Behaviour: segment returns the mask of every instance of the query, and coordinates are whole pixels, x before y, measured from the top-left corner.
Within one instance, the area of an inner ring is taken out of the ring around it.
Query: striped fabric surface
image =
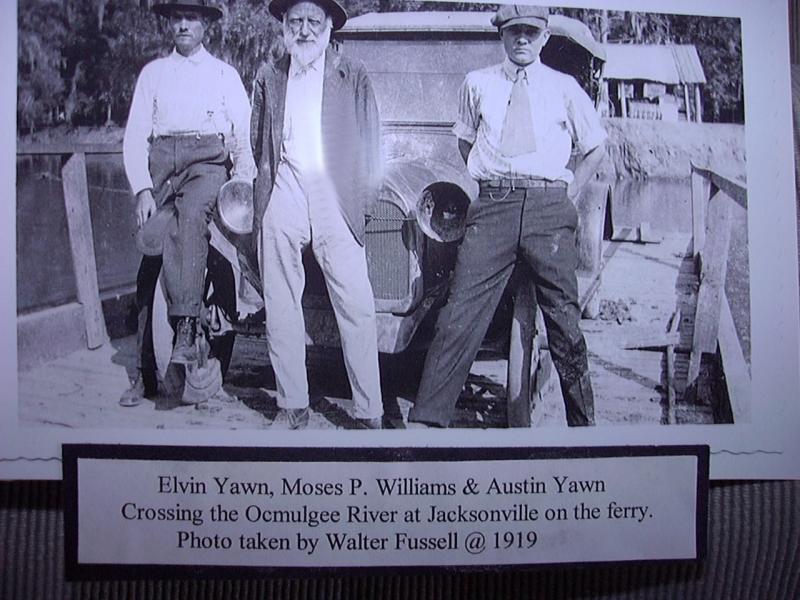
[[[787,600],[800,598],[800,481],[717,483],[711,486],[709,498],[708,556],[702,563],[631,564],[618,566],[522,569],[474,572],[439,571],[409,575],[359,575],[294,579],[276,577],[268,580],[200,580],[85,582],[65,583],[64,576],[63,496],[60,482],[0,482],[0,599],[36,600],[41,599],[142,599],[146,600],[263,599],[309,600],[313,599],[404,600],[491,600],[591,598],[636,600],[663,599]]]

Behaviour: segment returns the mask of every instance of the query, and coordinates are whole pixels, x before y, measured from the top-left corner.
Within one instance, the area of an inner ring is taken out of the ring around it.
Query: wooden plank
[[[710,186],[710,182],[704,175],[702,171],[693,166],[691,177],[692,226],[692,254],[696,257],[705,245],[706,227],[706,210],[708,201]]]
[[[618,241],[636,242],[646,244],[660,243],[662,239],[660,235],[657,235],[653,232],[649,222],[643,222],[635,228],[627,226],[619,228],[612,228],[611,241]]]
[[[122,154],[122,142],[90,143],[23,143],[17,144],[16,155],[71,155],[75,153],[92,154]]]
[[[675,346],[679,344],[680,340],[678,330],[666,332],[637,332],[626,339],[624,346],[627,349],[644,349],[648,348],[661,349],[668,346]]]
[[[676,400],[675,377],[675,353],[673,343],[666,346],[666,375],[667,397],[667,424],[673,424],[676,422],[675,411]],[[669,334],[675,334],[679,337],[680,312],[676,310],[671,317],[668,330]]]
[[[719,346],[730,405],[734,423],[745,423],[750,421],[751,385],[751,379],[749,367],[746,363],[727,298],[723,298],[720,318],[719,337]]]
[[[719,189],[724,191],[733,200],[743,208],[747,209],[747,188],[746,181],[742,178],[727,174],[718,167],[716,167],[712,170],[706,166],[692,162],[692,170],[697,172],[710,181]]]
[[[75,153],[67,160],[62,169],[63,190],[78,300],[83,306],[88,348],[92,349],[103,345],[108,339],[100,300],[89,203],[85,156],[83,153]]]
[[[688,88],[688,84],[684,83],[683,85],[684,97],[684,101],[686,113],[686,118],[687,122],[692,122],[691,112],[692,114],[692,107],[690,103],[689,93]]]
[[[746,186],[741,182],[711,171],[711,182],[721,190],[725,192],[728,196],[743,208],[747,209],[747,193]]]
[[[694,331],[687,384],[691,385],[700,373],[700,365],[702,353],[716,353],[719,325],[719,321],[727,264],[730,236],[730,198],[720,190],[709,202],[707,242],[702,254],[702,269],[694,325]]]
[[[694,84],[693,86],[695,93],[695,104],[696,122],[701,124],[702,120],[702,107],[700,91],[700,87],[698,84]]]

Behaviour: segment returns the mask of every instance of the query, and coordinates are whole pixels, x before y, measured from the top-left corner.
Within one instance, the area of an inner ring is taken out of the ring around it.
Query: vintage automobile
[[[467,207],[478,195],[478,184],[468,176],[452,132],[459,88],[467,72],[502,61],[504,53],[496,28],[490,24],[491,12],[406,12],[398,13],[371,13],[350,19],[334,40],[345,54],[363,61],[373,83],[381,116],[385,164],[383,185],[377,203],[368,211],[365,242],[370,279],[376,302],[380,353],[400,354],[412,345],[423,349],[430,336],[430,323],[444,301],[459,242],[464,235]],[[561,16],[550,17],[551,38],[542,52],[542,62],[574,76],[592,97],[597,99],[604,52],[583,23]],[[579,236],[581,305],[591,310],[590,299],[598,284],[601,267],[601,245],[609,186],[593,183],[587,186],[578,201],[580,218]],[[321,273],[309,251],[306,257],[307,285],[303,300],[308,344],[333,347],[339,344],[338,332]],[[512,316],[507,295],[488,335],[507,340]],[[220,211],[224,217],[225,205],[221,202]]]

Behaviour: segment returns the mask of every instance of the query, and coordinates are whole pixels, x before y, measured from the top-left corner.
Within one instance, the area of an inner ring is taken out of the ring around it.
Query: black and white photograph
[[[17,11],[15,234],[15,324],[7,342],[16,353],[13,393],[3,403],[7,456],[51,458],[62,440],[243,445],[512,446],[711,443],[713,477],[744,477],[796,470],[783,459],[798,442],[785,428],[800,416],[798,404],[798,292],[789,85],[768,91],[789,60],[764,60],[788,43],[764,22],[779,12],[774,2],[761,12],[750,2],[695,4],[687,2],[573,2],[566,5],[354,0],[19,0]],[[40,461],[30,472],[50,472]]]

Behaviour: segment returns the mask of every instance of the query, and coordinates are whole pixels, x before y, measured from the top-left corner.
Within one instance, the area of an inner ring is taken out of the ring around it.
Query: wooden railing
[[[69,156],[62,168],[63,191],[78,301],[82,305],[88,346],[91,349],[101,346],[108,340],[100,299],[90,210],[89,203],[85,153],[79,152]]]
[[[687,379],[687,389],[698,396],[713,395],[703,389],[705,384],[701,376],[701,362],[704,354],[715,354],[719,351],[730,406],[715,406],[715,416],[721,416],[723,421],[737,422],[749,420],[750,376],[725,292],[725,281],[728,265],[733,203],[747,208],[747,190],[744,182],[692,163],[692,220],[693,226],[692,251],[698,268],[700,284],[698,293]]]
[[[72,262],[73,266],[78,303],[80,304],[87,345],[90,349],[99,348],[109,341],[100,297],[96,257],[94,247],[94,238],[91,218],[86,163],[86,154],[117,154],[121,152],[120,144],[85,144],[79,145],[57,144],[20,144],[17,149],[17,156],[58,155],[63,156],[60,171]],[[44,326],[54,326],[52,318],[42,320]]]

